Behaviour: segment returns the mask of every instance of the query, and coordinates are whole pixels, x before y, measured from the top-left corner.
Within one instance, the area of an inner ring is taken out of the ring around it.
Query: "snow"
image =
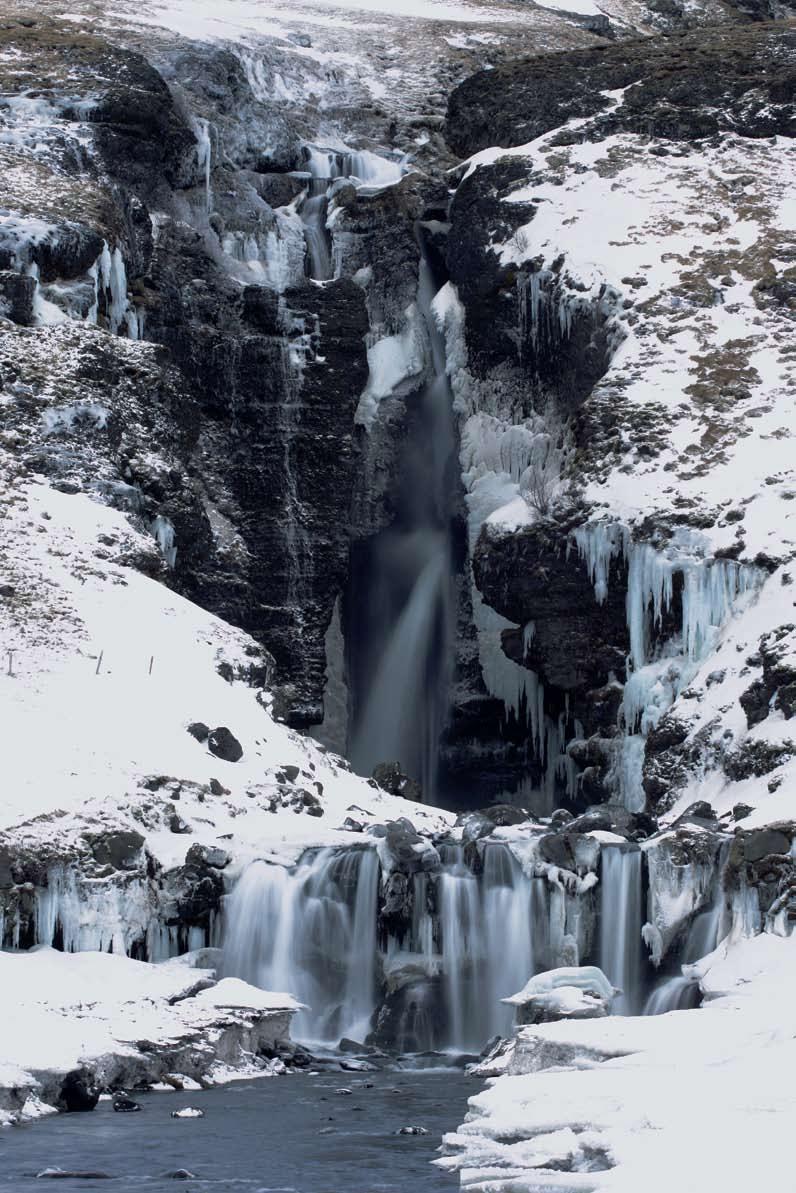
[[[538,5],[544,8],[560,11],[566,14],[575,14],[585,16],[597,16],[604,15],[603,11],[591,0],[534,0]]]
[[[225,1019],[218,1012],[241,1010],[254,1014],[293,1013],[299,1006],[291,996],[264,992],[235,979],[226,979],[194,996],[192,992],[198,980],[213,981],[213,970],[195,968],[192,955],[154,966],[121,956],[94,952],[65,953],[41,947],[22,953],[0,952],[0,1093],[17,1085],[35,1087],[37,1077],[49,1081],[49,1074],[63,1074],[83,1064],[108,1065],[108,1057],[136,1058],[137,1042],[146,1039],[149,1050],[201,1033],[210,1033]],[[10,1116],[0,1109],[0,1124]],[[30,1117],[27,1105],[22,1117]]]
[[[211,988],[203,991],[195,996],[195,1002],[201,1005],[223,1008],[245,1008],[254,1010],[269,1011],[289,1010],[298,1011],[303,1007],[291,994],[275,993],[257,988],[237,978],[224,978]]]
[[[247,665],[254,642],[143,574],[95,556],[100,534],[127,546],[152,550],[121,513],[79,494],[64,494],[35,481],[20,488],[1,528],[17,591],[28,595],[22,606],[3,601],[0,625],[0,699],[4,708],[6,793],[0,813],[0,827],[10,827],[59,809],[59,835],[87,819],[127,823],[145,833],[149,849],[167,866],[180,863],[189,844],[222,845],[234,854],[295,859],[305,846],[349,840],[351,834],[336,831],[353,803],[365,811],[356,818],[382,820],[408,815],[418,827],[435,828],[452,822],[452,816],[374,790],[332,755],[270,718],[267,698],[240,681],[228,682],[217,673],[219,662]],[[201,786],[216,777],[231,793],[203,803],[189,784],[181,798],[179,813],[193,830],[189,841],[153,820],[142,825],[140,805],[153,799],[140,789],[143,779],[152,775],[174,776]],[[285,808],[273,812],[246,792],[277,792],[276,772],[286,765],[297,765],[306,785],[322,783],[325,820],[314,819]],[[228,726],[244,747],[243,759],[235,764],[218,759],[186,732],[188,723]]]
[[[452,3],[448,0],[294,0],[289,4],[273,0],[225,0],[222,12],[213,0],[151,0],[142,10],[136,13],[119,12],[119,18],[164,27],[184,36],[196,38],[229,37],[235,35],[277,32],[280,22],[295,20],[298,14],[303,22],[310,25],[350,25],[362,18],[359,14],[434,22],[485,24],[517,24],[517,12],[509,8],[465,2]],[[588,0],[572,0],[576,6]]]
[[[790,1170],[790,1124],[796,1107],[791,1072],[796,1056],[796,939],[768,936],[725,947],[701,981],[720,993],[703,1008],[644,1018],[615,1018],[555,1023],[521,1029],[507,1076],[500,1076],[470,1100],[468,1118],[456,1133],[446,1136],[440,1166],[459,1171],[468,1193],[577,1193],[621,1193],[720,1190],[724,1193],[744,1193],[759,1182],[761,1171],[784,1174]]]
[[[367,350],[369,377],[356,413],[356,422],[370,429],[377,415],[378,403],[393,394],[400,395],[418,386],[426,370],[426,352],[421,318],[414,303],[405,313],[405,327],[401,333],[376,340]]]
[[[521,991],[501,1001],[511,1005],[520,1006],[541,994],[545,994],[560,988],[576,989],[610,1001],[615,991],[604,974],[599,968],[592,966],[563,967],[537,974],[528,981]]]

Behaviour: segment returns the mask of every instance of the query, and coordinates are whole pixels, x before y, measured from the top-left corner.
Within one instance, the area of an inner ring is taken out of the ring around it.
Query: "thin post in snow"
[[[15,652],[13,649],[9,649],[7,653],[8,653],[8,676],[13,677],[14,674],[13,669],[13,657]]]
[[[99,675],[102,662],[103,661],[104,651],[101,650],[97,662],[96,670],[95,671],[95,675]]]
[[[150,676],[152,673],[154,660],[154,656],[152,656],[151,655],[149,664],[148,673]]]

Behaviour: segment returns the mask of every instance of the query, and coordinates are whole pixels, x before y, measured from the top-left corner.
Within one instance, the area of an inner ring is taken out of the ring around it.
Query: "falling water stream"
[[[422,228],[418,230],[421,253],[417,304],[428,346],[427,380],[418,393],[408,401],[408,430],[394,502],[395,517],[391,525],[371,541],[365,582],[352,598],[362,611],[353,648],[355,717],[350,754],[356,770],[368,775],[377,763],[397,761],[408,774],[420,781],[427,802],[433,802],[436,788],[439,740],[447,718],[454,617],[451,532],[456,452],[452,394],[446,370],[445,345],[432,313],[432,303],[437,289],[429,260],[424,250]]]
[[[419,872],[409,879],[408,914],[398,925],[380,920],[383,872],[378,844],[311,851],[293,870],[259,861],[248,866],[226,901],[225,970],[268,989],[292,992],[306,1008],[295,1019],[295,1035],[308,1042],[333,1047],[342,1037],[387,1047],[399,1053],[438,1050],[476,1053],[495,1035],[509,1035],[513,1025],[513,1008],[500,1001],[520,990],[533,973],[561,964],[562,951],[590,948],[619,993],[613,1008],[616,1014],[657,1013],[694,1000],[683,979],[662,979],[645,1004],[651,976],[642,946],[642,854],[639,848],[606,844],[602,854],[598,937],[592,944],[577,899],[543,878],[528,875],[507,843],[487,842],[476,869],[459,844],[440,844],[440,868],[434,873]],[[684,959],[695,959],[714,947],[719,917],[715,909],[695,917]]]

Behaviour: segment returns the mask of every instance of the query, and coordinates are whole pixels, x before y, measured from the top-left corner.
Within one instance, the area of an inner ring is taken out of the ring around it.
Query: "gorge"
[[[93,1088],[222,1082],[233,1075],[457,1064],[492,1082],[444,1144],[440,1165],[475,1193],[634,1188],[640,1162],[620,1132],[638,1069],[715,1047],[707,1070],[731,1053],[728,1006],[751,1056],[772,1023],[787,1040],[796,895],[793,737],[796,643],[793,620],[794,166],[796,31],[790,6],[767,3],[593,4],[354,2],[153,0],[141,6],[12,2],[0,21],[0,609],[5,785],[0,824],[0,959],[17,974],[70,965],[60,1002],[10,1003],[0,1044],[0,1115],[17,1122],[41,1105],[66,1108],[76,1072]],[[508,1002],[533,978],[600,967],[613,990],[610,1018]],[[79,1021],[91,985],[109,979],[88,1039],[75,1030],[49,1058],[25,1042]],[[659,1130],[682,1151],[685,1127],[662,1102],[630,1134]],[[605,1113],[578,1099],[612,1082]],[[536,1109],[536,1089],[549,1090],[549,1118]],[[781,1091],[770,1107],[778,1122],[790,1104]],[[742,1167],[721,1188],[742,1188]]]

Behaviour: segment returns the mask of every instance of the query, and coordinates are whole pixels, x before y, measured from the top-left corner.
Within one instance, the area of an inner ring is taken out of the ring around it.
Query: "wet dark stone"
[[[65,1076],[59,1095],[59,1104],[68,1112],[84,1112],[93,1111],[98,1104],[100,1091],[95,1082],[95,1075],[89,1070],[83,1067],[72,1071]]]
[[[33,303],[36,287],[36,283],[33,277],[10,270],[1,270],[0,275],[0,314],[5,314],[14,322],[22,326],[32,326],[34,322]]]
[[[776,26],[723,25],[671,37],[659,37],[519,60],[470,77],[450,95],[445,136],[456,153],[463,158],[490,146],[519,146],[564,125],[568,119],[601,115],[598,135],[621,130],[675,140],[696,140],[726,129],[749,137],[793,136],[794,54],[796,46],[793,32]],[[605,92],[630,86],[623,104],[613,112]],[[578,137],[590,134],[579,128]]]
[[[419,783],[405,774],[398,762],[383,762],[374,767],[372,777],[379,786],[390,793],[417,802],[422,802],[422,790]]]
[[[755,863],[772,854],[785,855],[790,852],[791,844],[791,837],[778,829],[770,828],[766,828],[758,830],[753,830],[743,839],[743,850],[744,860],[748,863]]]
[[[92,839],[91,848],[95,860],[102,865],[109,865],[119,871],[135,869],[140,863],[142,850],[145,843],[143,836],[135,831],[121,830]]]

